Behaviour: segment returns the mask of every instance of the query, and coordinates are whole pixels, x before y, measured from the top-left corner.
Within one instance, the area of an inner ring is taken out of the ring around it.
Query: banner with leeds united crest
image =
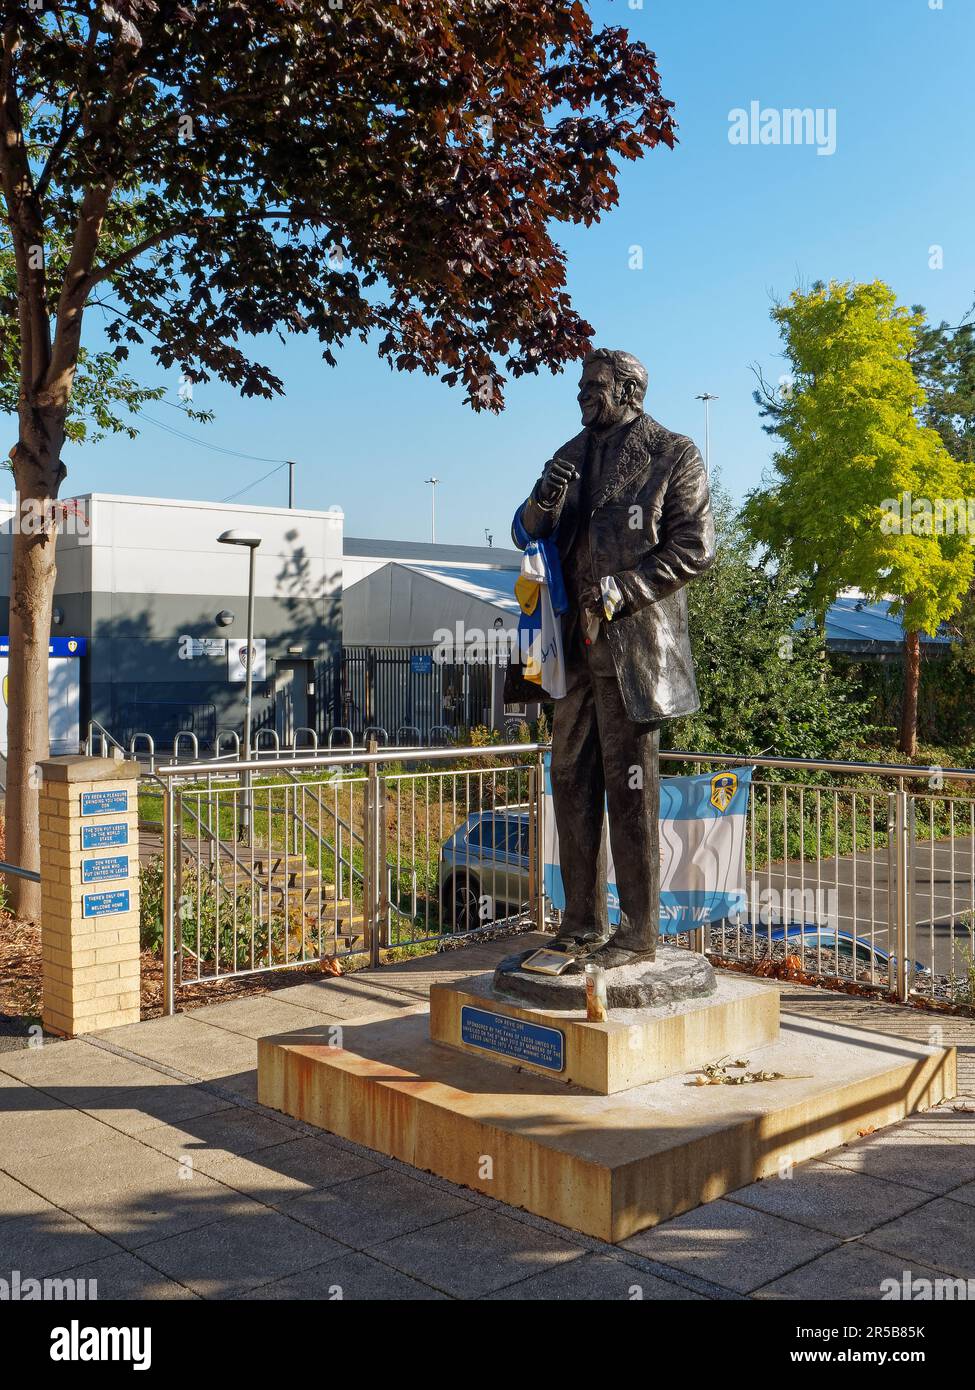
[[[661,934],[674,935],[747,911],[745,849],[748,798],[753,768],[748,767],[720,773],[660,778]],[[564,910],[565,898],[559,859],[558,837],[552,800],[549,757],[545,759],[544,881],[546,893],[555,909]],[[619,921],[619,903],[611,847],[608,866],[608,892],[611,923]]]

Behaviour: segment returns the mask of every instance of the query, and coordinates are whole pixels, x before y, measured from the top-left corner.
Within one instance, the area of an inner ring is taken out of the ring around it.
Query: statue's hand
[[[561,500],[570,483],[576,476],[576,469],[570,462],[556,456],[547,463],[536,487],[536,495],[539,501],[546,505],[550,506]]]

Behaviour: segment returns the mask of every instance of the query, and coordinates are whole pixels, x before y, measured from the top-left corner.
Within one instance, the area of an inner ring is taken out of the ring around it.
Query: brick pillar
[[[40,820],[43,974],[43,1024],[49,1031],[72,1036],[140,1020],[139,867],[137,790],[138,764],[111,759],[68,756],[51,758],[41,763]]]

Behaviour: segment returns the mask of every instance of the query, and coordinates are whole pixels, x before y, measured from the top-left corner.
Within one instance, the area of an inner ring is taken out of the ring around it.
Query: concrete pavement
[[[256,1039],[263,1034],[423,1008],[431,982],[488,970],[511,947],[501,941],[338,979],[325,978],[92,1036],[0,1053],[0,1277],[94,1279],[100,1298],[392,1299],[764,1299],[879,1298],[884,1279],[975,1277],[975,1115],[942,1106],[801,1166],[787,1179],[767,1179],[613,1246],[577,1234],[264,1109],[256,1101]],[[960,1048],[961,1086],[975,1095],[975,1021],[947,1018],[786,985],[782,1006],[893,1034],[923,1037],[936,1025]]]

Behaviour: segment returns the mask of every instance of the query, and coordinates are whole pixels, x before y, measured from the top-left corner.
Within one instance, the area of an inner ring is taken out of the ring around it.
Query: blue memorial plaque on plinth
[[[91,849],[124,846],[129,843],[128,826],[124,823],[111,823],[82,826],[81,831],[82,838],[81,845],[82,849]]]
[[[82,816],[123,812],[128,811],[128,791],[124,789],[114,790],[83,792],[81,796],[81,812]]]
[[[530,1063],[552,1071],[561,1072],[564,1066],[564,1034],[559,1030],[465,1005],[461,1011],[461,1040],[466,1044],[522,1062]]]
[[[82,882],[87,883],[117,879],[124,879],[129,877],[129,855],[114,855],[98,859],[82,860]]]
[[[87,918],[125,912],[129,910],[130,902],[130,896],[129,889],[83,894],[83,916]]]

